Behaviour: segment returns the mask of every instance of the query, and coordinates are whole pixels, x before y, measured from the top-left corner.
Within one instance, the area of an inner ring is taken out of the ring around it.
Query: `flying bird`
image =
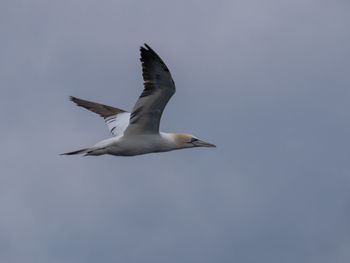
[[[155,51],[146,44],[140,47],[142,70],[142,74],[144,82],[144,88],[131,113],[121,109],[94,102],[81,99],[71,96],[70,99],[79,106],[83,107],[103,117],[108,128],[114,136],[99,142],[91,147],[61,154],[66,155],[84,154],[85,156],[94,155],[94,156],[106,154],[121,156],[132,156],[157,152],[164,152],[173,150],[197,147],[216,147],[215,145],[201,140],[191,134],[179,133],[165,133],[159,131],[160,121],[162,113],[166,105],[175,92],[175,85],[170,72],[167,66]]]

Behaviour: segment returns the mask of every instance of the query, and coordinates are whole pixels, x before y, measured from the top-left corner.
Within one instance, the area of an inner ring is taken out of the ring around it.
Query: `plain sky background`
[[[73,0],[69,1],[25,0],[1,0],[0,5],[0,143],[0,263],[88,263],[92,262],[159,263],[197,262],[244,263],[262,262],[271,263],[350,263],[350,34],[350,2],[346,0],[301,0],[161,1]],[[110,156],[93,157],[59,156],[60,153],[85,147],[111,136],[100,117],[74,105],[67,99],[71,95],[130,110],[143,89],[138,47],[145,42],[157,51],[169,67],[177,86],[177,91],[164,112],[161,127],[165,132],[187,132],[216,144],[217,148],[194,149],[127,158]]]

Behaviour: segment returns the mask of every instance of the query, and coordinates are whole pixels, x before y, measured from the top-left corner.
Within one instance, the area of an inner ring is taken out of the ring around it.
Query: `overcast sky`
[[[90,263],[94,262],[151,263],[213,263],[256,263],[311,263],[350,263],[350,29],[350,2],[343,0],[299,0],[165,1],[73,0],[69,1],[19,0],[1,0],[0,5],[0,146],[0,263]],[[111,136],[100,117],[76,106],[67,99],[71,95],[131,111],[142,89],[141,67],[139,60],[139,46],[145,42],[157,51],[169,67],[178,89],[164,112],[161,127],[164,132],[187,132],[216,144],[218,148],[200,148],[127,158],[111,156],[90,157],[58,155],[61,153],[89,146]]]

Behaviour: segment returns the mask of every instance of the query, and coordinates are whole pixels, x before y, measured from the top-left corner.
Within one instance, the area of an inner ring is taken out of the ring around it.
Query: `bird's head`
[[[173,135],[175,142],[180,149],[183,148],[202,147],[215,147],[217,146],[208,142],[203,141],[194,136],[190,134],[176,133],[178,134],[173,134]]]

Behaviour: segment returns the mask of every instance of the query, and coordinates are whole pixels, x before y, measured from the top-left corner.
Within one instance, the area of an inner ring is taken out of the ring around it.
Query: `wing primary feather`
[[[140,47],[141,58],[140,59],[142,67],[142,74],[144,82],[144,88],[132,111],[130,118],[130,124],[124,134],[134,134],[159,133],[159,124],[163,110],[169,100],[176,91],[175,84],[168,68],[161,58],[159,56],[151,47],[146,44]]]
[[[70,95],[70,100],[74,102],[77,105],[85,108],[99,115],[104,118],[106,118],[113,115],[125,112],[127,111],[121,109],[106,105],[94,102],[81,99],[71,96]]]
[[[159,56],[150,46],[145,43],[144,42],[144,46],[148,49],[150,55],[151,55],[157,59],[161,64],[166,72],[169,72],[169,70],[165,63],[163,61]],[[141,46],[141,50],[145,48]],[[142,62],[142,57],[141,60]]]

